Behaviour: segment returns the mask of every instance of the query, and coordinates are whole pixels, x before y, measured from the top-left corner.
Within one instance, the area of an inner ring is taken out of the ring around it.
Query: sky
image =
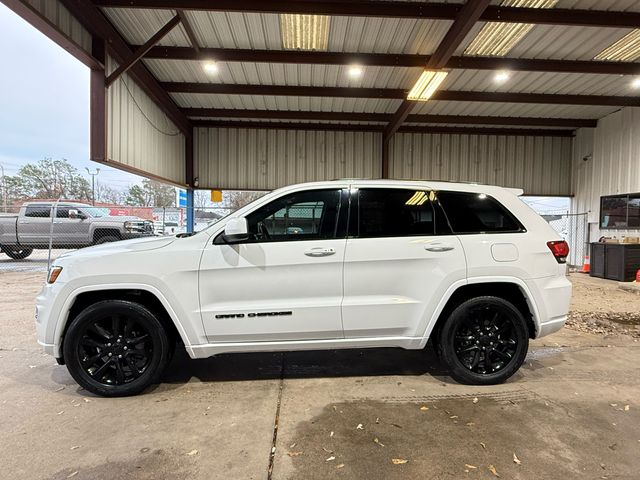
[[[6,7],[0,2],[0,60],[4,68],[0,78],[0,163],[7,175],[15,174],[22,165],[48,157],[56,159],[65,158],[89,180],[85,167],[94,172],[96,168],[101,168],[96,182],[105,182],[114,188],[125,190],[132,184],[140,182],[141,177],[89,161],[89,69],[79,61]],[[570,200],[550,197],[529,197],[525,199],[537,212],[568,211]]]
[[[14,174],[20,167],[30,162],[35,162],[45,157],[65,158],[90,179],[84,167],[90,168],[92,172],[99,168],[98,182],[106,182],[113,187],[124,190],[130,185],[140,181],[140,177],[90,161],[89,156],[89,69],[79,61],[6,7],[0,2],[0,57],[3,67],[0,77],[0,163],[8,176]]]

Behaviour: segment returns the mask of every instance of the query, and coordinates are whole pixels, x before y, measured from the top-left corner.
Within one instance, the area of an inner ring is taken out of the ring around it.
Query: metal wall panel
[[[640,192],[640,108],[629,107],[614,113],[600,120],[596,129],[579,129],[575,138],[573,165],[573,185],[574,193],[573,210],[579,213],[588,212],[592,241],[602,235],[614,235],[619,236],[631,233],[637,236],[638,230],[599,230],[600,197],[604,195]]]
[[[63,6],[59,0],[21,0],[25,3],[29,4],[43,16],[58,28],[61,32],[65,34],[79,46],[87,52],[91,52],[92,39],[90,34],[70,12]]]
[[[571,162],[572,138],[564,137],[429,134],[400,133],[393,137],[390,147],[390,174],[392,178],[403,179],[425,179],[451,181],[473,182],[511,187],[521,188],[529,195],[544,195],[567,196],[571,194]]]
[[[343,178],[377,178],[381,171],[381,134],[364,132],[330,132],[252,129],[196,128],[194,138],[195,171],[202,188],[216,188],[258,190],[268,190],[295,183]]]
[[[185,184],[185,138],[171,121],[128,75],[124,74],[110,86],[107,92],[107,147],[109,159],[179,184]],[[108,69],[114,68],[115,63],[109,58]]]
[[[379,178],[381,171],[381,134],[358,132],[328,132],[252,129],[231,129],[197,128],[194,135],[195,167],[202,187],[237,189],[271,189],[292,183],[339,178]],[[571,187],[570,179],[572,138],[557,137],[497,136],[478,135],[411,134],[395,134],[390,147],[390,174],[392,178],[479,182],[521,188],[530,195],[569,195]]]

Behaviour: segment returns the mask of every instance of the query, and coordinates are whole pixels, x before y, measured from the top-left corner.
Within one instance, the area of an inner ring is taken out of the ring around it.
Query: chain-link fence
[[[85,247],[134,238],[168,236],[187,232],[187,209],[170,207],[137,207],[117,205],[99,205],[95,206],[78,202],[60,200],[58,201],[33,201],[17,206],[3,208],[0,214],[0,272],[21,271],[47,272],[50,262],[65,252]],[[236,209],[227,207],[194,207],[193,212],[195,231],[200,231]]]
[[[574,214],[564,213],[545,213],[541,215],[569,245],[570,249],[570,254],[567,261],[570,267],[580,268],[583,265],[585,257],[589,251],[589,235],[587,213]]]

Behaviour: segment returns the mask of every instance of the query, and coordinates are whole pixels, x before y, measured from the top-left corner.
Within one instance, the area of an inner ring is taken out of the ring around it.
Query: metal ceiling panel
[[[236,95],[221,95],[175,93],[171,95],[180,107],[207,108],[259,109],[266,110],[305,110],[339,112],[354,112],[393,113],[399,106],[402,100],[390,99],[335,98],[331,97],[302,97],[280,96]]]

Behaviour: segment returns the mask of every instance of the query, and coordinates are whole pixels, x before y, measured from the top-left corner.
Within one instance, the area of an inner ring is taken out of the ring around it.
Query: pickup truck
[[[23,204],[18,215],[0,215],[0,250],[11,258],[18,260],[26,258],[32,253],[33,249],[49,249],[50,237],[52,237],[51,246],[55,248],[78,248],[120,240],[153,235],[153,223],[137,217],[121,216],[111,216],[106,208],[95,207],[80,203],[60,202],[55,209],[55,218],[52,218],[53,202],[31,202]]]

